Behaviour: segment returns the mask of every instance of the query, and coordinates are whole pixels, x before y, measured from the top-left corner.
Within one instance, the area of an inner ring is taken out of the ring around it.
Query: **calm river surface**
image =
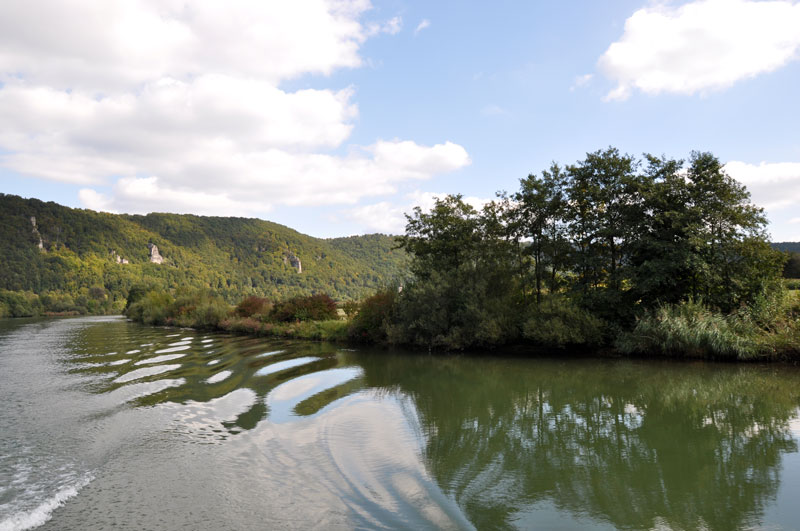
[[[117,317],[0,321],[0,530],[40,529],[349,529],[353,528],[558,529],[800,529],[800,410],[800,371],[793,368],[618,360],[445,357],[347,349],[334,345],[260,340],[183,330],[141,327]]]

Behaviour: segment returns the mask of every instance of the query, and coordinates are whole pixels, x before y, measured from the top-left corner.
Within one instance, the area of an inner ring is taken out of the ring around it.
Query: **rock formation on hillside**
[[[150,255],[149,259],[151,263],[162,264],[164,259],[160,254],[157,246],[152,243],[148,243],[148,247],[150,251]]]
[[[296,269],[298,273],[302,273],[302,265],[300,260],[292,251],[287,251],[284,255],[283,259],[285,264],[289,264]]]
[[[43,244],[43,240],[37,228],[36,220],[35,216],[31,216],[30,219],[33,228],[32,231],[38,239],[38,243],[37,247],[43,252],[47,252],[46,251]]]
[[[127,259],[123,258],[119,255],[117,253],[115,250],[112,250],[111,254],[117,264],[128,264],[129,262]]]

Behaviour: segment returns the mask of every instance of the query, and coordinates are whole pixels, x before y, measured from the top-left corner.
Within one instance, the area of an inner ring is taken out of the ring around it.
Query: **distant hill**
[[[250,293],[277,299],[301,294],[326,293],[340,300],[362,298],[381,286],[399,282],[405,277],[407,260],[404,250],[397,250],[392,237],[379,234],[330,239],[313,238],[278,224],[258,219],[167,214],[118,215],[65,207],[55,203],[0,194],[0,289],[41,293],[53,291],[67,293],[74,297],[100,296],[102,290],[120,306],[132,285],[147,279],[164,287],[211,288],[233,302]]]
[[[775,242],[771,244],[773,248],[786,252],[795,252],[800,253],[800,242]]]

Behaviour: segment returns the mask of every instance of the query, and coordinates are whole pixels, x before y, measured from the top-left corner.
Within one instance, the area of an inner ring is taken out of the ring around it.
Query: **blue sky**
[[[500,190],[515,190],[520,178],[548,167],[552,160],[566,165],[610,144],[630,154],[655,153],[685,159],[692,150],[712,151],[752,192],[754,201],[768,210],[774,240],[800,240],[800,103],[800,3],[795,1],[701,0],[690,2],[445,2],[312,0],[283,3],[236,1],[219,8],[212,2],[122,2],[0,6],[0,191],[76,206],[119,212],[165,211],[262,217],[316,236],[403,231],[403,212],[431,202],[433,195],[459,192],[478,204]]]

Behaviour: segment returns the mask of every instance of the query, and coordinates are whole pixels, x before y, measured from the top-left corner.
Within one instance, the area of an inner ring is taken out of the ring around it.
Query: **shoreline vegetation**
[[[702,304],[691,301],[676,305],[659,307],[656,311],[638,320],[632,330],[623,331],[611,342],[604,341],[597,323],[583,323],[581,329],[575,329],[574,309],[561,308],[558,316],[546,315],[536,327],[529,322],[528,326],[541,332],[528,332],[524,339],[511,343],[474,345],[459,350],[488,349],[501,352],[506,351],[555,354],[577,351],[583,354],[716,360],[721,361],[800,361],[796,316],[800,311],[800,292],[787,290],[769,302],[773,308],[761,308],[763,321],[759,321],[751,311],[726,315],[712,311]],[[220,297],[207,292],[183,292],[174,297],[165,292],[147,291],[123,313],[132,320],[145,325],[182,327],[261,337],[386,346],[402,346],[418,350],[431,349],[424,345],[399,342],[391,338],[392,314],[397,305],[395,289],[385,289],[359,303],[346,304],[352,313],[339,318],[335,302],[326,295],[295,298],[282,304],[296,308],[309,303],[324,301],[333,310],[314,315],[302,311],[281,317],[269,300],[250,296],[233,308]],[[437,351],[456,350],[438,347]]]
[[[415,210],[407,219],[406,233],[396,243],[409,254],[411,279],[403,285],[386,288],[360,302],[343,305],[348,320],[336,320],[335,304],[328,296],[298,297],[277,303],[255,297],[246,298],[233,311],[211,293],[175,294],[143,289],[128,299],[127,315],[138,322],[207,328],[257,335],[396,345],[431,351],[489,350],[515,346],[663,357],[745,361],[800,360],[800,301],[796,281],[784,280],[781,275],[793,267],[788,255],[769,246],[764,211],[751,203],[747,189],[725,173],[722,163],[710,153],[693,152],[687,161],[645,155],[643,161],[612,148],[587,154],[586,159],[564,167],[554,164],[540,174],[521,179],[517,193],[502,193],[479,211],[457,194],[438,199],[430,211]]]
[[[123,314],[140,323],[200,328],[260,336],[402,346],[425,351],[524,350],[599,352],[654,357],[749,361],[778,360],[800,362],[800,253],[776,250],[769,244],[764,211],[752,204],[746,188],[726,174],[720,161],[710,153],[692,152],[687,160],[644,155],[642,160],[610,148],[585,155],[586,159],[526,176],[515,193],[502,192],[479,210],[456,194],[439,198],[428,212],[416,207],[408,217],[405,234],[396,238],[393,252],[405,253],[407,270],[361,301],[329,291],[339,303],[319,289],[305,292],[260,292],[252,287],[236,296],[211,284],[171,283],[144,275],[126,291]],[[0,290],[0,309],[11,308],[11,316],[27,304],[55,311],[76,311],[65,298]],[[96,314],[112,307],[101,285],[78,302]],[[222,278],[226,272],[220,268],[213,273]]]

